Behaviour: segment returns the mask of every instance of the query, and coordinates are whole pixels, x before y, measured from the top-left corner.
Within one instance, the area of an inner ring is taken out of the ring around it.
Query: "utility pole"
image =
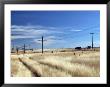
[[[13,45],[13,51],[14,49],[14,43]]]
[[[29,46],[29,51],[31,48],[30,47],[30,43]]]
[[[92,50],[93,48],[93,34],[95,33],[90,33],[92,36]]]
[[[42,54],[43,52],[43,35],[42,37]]]
[[[16,49],[18,55],[18,53],[19,49],[16,45]]]
[[[42,40],[38,40],[38,41],[42,41],[42,54],[43,52],[43,45],[44,41],[48,41],[46,40],[44,40],[42,35]]]
[[[24,54],[25,52],[25,43],[24,45]]]
[[[11,49],[13,50],[11,50],[13,53],[14,49],[14,44],[11,45],[13,45]]]

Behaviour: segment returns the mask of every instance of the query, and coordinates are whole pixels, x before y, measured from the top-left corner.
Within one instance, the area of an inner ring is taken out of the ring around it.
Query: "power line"
[[[86,32],[83,36],[89,34],[88,33],[88,32],[85,31],[91,30],[92,27],[93,29],[97,27],[99,25],[95,25],[97,26],[93,26],[88,28],[83,29],[83,31],[77,32],[73,32],[72,36],[71,37],[70,33],[66,34],[68,33],[64,34],[61,35],[60,33],[60,37],[64,37],[65,36],[67,38],[74,38],[78,36],[78,37],[82,37],[81,35],[77,35],[84,32]],[[95,29],[95,33],[99,34],[98,33],[98,31],[97,33]],[[73,37],[73,35],[74,35],[74,36]],[[86,34],[86,33],[87,33],[87,34]]]

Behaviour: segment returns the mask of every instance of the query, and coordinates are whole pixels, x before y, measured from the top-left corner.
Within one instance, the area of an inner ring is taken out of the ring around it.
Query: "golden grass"
[[[47,65],[41,64],[40,63],[33,60],[31,60],[27,58],[23,59],[20,60],[23,60],[21,61],[27,64],[25,65],[31,68],[30,70],[33,72],[36,72],[36,76],[45,76],[43,77],[48,76],[70,76],[70,75],[60,70],[58,71],[57,69],[53,68],[51,68],[51,67]]]
[[[11,59],[11,76],[14,77],[32,77],[33,75],[33,73],[27,68],[25,68],[27,67],[22,64],[24,63],[22,63],[17,59],[13,58],[15,59]]]
[[[63,52],[49,53],[45,53],[43,54],[39,53],[20,55],[11,55],[12,69],[11,68],[12,73],[10,73],[14,76],[33,76],[50,77],[99,77],[100,75],[100,52],[98,51],[75,51],[73,52]],[[26,71],[23,73],[29,73],[27,74],[18,74],[22,71],[19,70]],[[20,68],[21,65],[23,69],[20,69]],[[20,62],[18,58],[20,58],[21,61]],[[19,68],[19,69],[16,69],[16,67]],[[14,58],[16,58],[16,62],[15,60]],[[34,73],[34,75],[31,74]],[[19,62],[21,63],[18,63]]]
[[[57,70],[62,70],[67,73],[72,75],[73,76],[99,76],[99,69],[95,69],[95,67],[91,66],[93,67],[91,67],[87,65],[83,62],[84,63],[77,63],[82,61],[78,60],[77,61],[79,62],[71,62],[66,60],[62,60],[57,58],[57,60],[55,57],[49,58],[48,56],[48,59],[38,60],[37,61],[42,64],[50,66],[51,67],[59,69]]]

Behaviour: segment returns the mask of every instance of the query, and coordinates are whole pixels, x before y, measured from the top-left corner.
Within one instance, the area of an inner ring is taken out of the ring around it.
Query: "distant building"
[[[79,50],[83,49],[80,47],[75,47],[75,49]]]
[[[91,49],[91,46],[87,46],[87,49]]]

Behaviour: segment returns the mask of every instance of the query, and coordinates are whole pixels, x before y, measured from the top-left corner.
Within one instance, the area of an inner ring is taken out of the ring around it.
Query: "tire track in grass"
[[[52,77],[50,76],[54,77],[52,76],[57,77],[57,76],[60,77],[69,76],[70,78],[71,75],[61,70],[59,70],[54,67],[49,66],[38,62],[30,59],[28,58],[20,58],[20,61],[34,73],[37,77],[42,77],[40,76],[44,77],[46,77],[44,76],[49,77],[47,76]]]
[[[43,60],[38,60],[37,62],[41,63],[42,64],[47,65],[54,68],[61,70],[68,73],[68,74],[72,74],[70,75],[77,77],[75,76],[80,77],[78,76],[83,77],[87,76],[86,77],[90,76],[94,76],[97,77],[98,75],[94,68],[91,68],[87,66],[80,64],[72,64],[68,62],[67,64],[64,62],[59,61],[55,62],[54,60],[54,62],[50,60],[47,61]]]
[[[32,69],[36,71],[34,72],[39,71],[41,71],[41,77],[42,75],[43,77],[44,73],[42,73],[43,71],[42,70],[42,66],[41,68],[39,64],[40,69],[36,68],[37,67],[39,67],[35,65],[38,65],[35,63],[37,63],[47,66],[51,68],[56,69],[59,71],[62,71],[72,76],[73,76],[77,77],[75,76],[80,77],[78,76],[83,77],[87,76],[85,77],[92,76],[98,76],[95,70],[93,69],[95,68],[91,68],[87,66],[80,64],[73,64],[69,62],[59,61],[58,61],[54,59],[44,60],[46,59],[40,60],[36,60],[36,61],[32,59],[29,59],[28,57],[28,62],[27,60],[26,62],[27,58],[22,58],[26,60],[24,60],[27,64],[31,63],[30,67],[32,68],[33,67],[35,68]]]
[[[34,76],[32,72],[25,66],[24,66],[22,62],[18,59],[15,60],[11,59],[11,62],[15,64],[11,66],[11,76],[14,77],[30,77]],[[13,68],[14,68],[14,69],[13,70]]]
[[[41,77],[41,72],[34,68],[38,68],[36,67],[31,65],[31,63],[28,63],[31,61],[26,61],[27,59],[25,57],[25,60],[21,58],[18,59],[23,63],[24,67],[25,66],[32,72],[35,77]],[[35,66],[37,64],[36,62]]]
[[[55,68],[56,69],[67,73],[71,75],[72,76],[73,76],[73,72],[69,70],[68,72],[68,68],[67,70],[66,68],[61,66],[62,65],[56,64],[53,63],[53,64],[50,62],[43,60],[35,60],[31,58],[31,60],[33,60],[43,65],[47,66],[51,68]],[[63,60],[63,62],[64,62],[64,61]]]

